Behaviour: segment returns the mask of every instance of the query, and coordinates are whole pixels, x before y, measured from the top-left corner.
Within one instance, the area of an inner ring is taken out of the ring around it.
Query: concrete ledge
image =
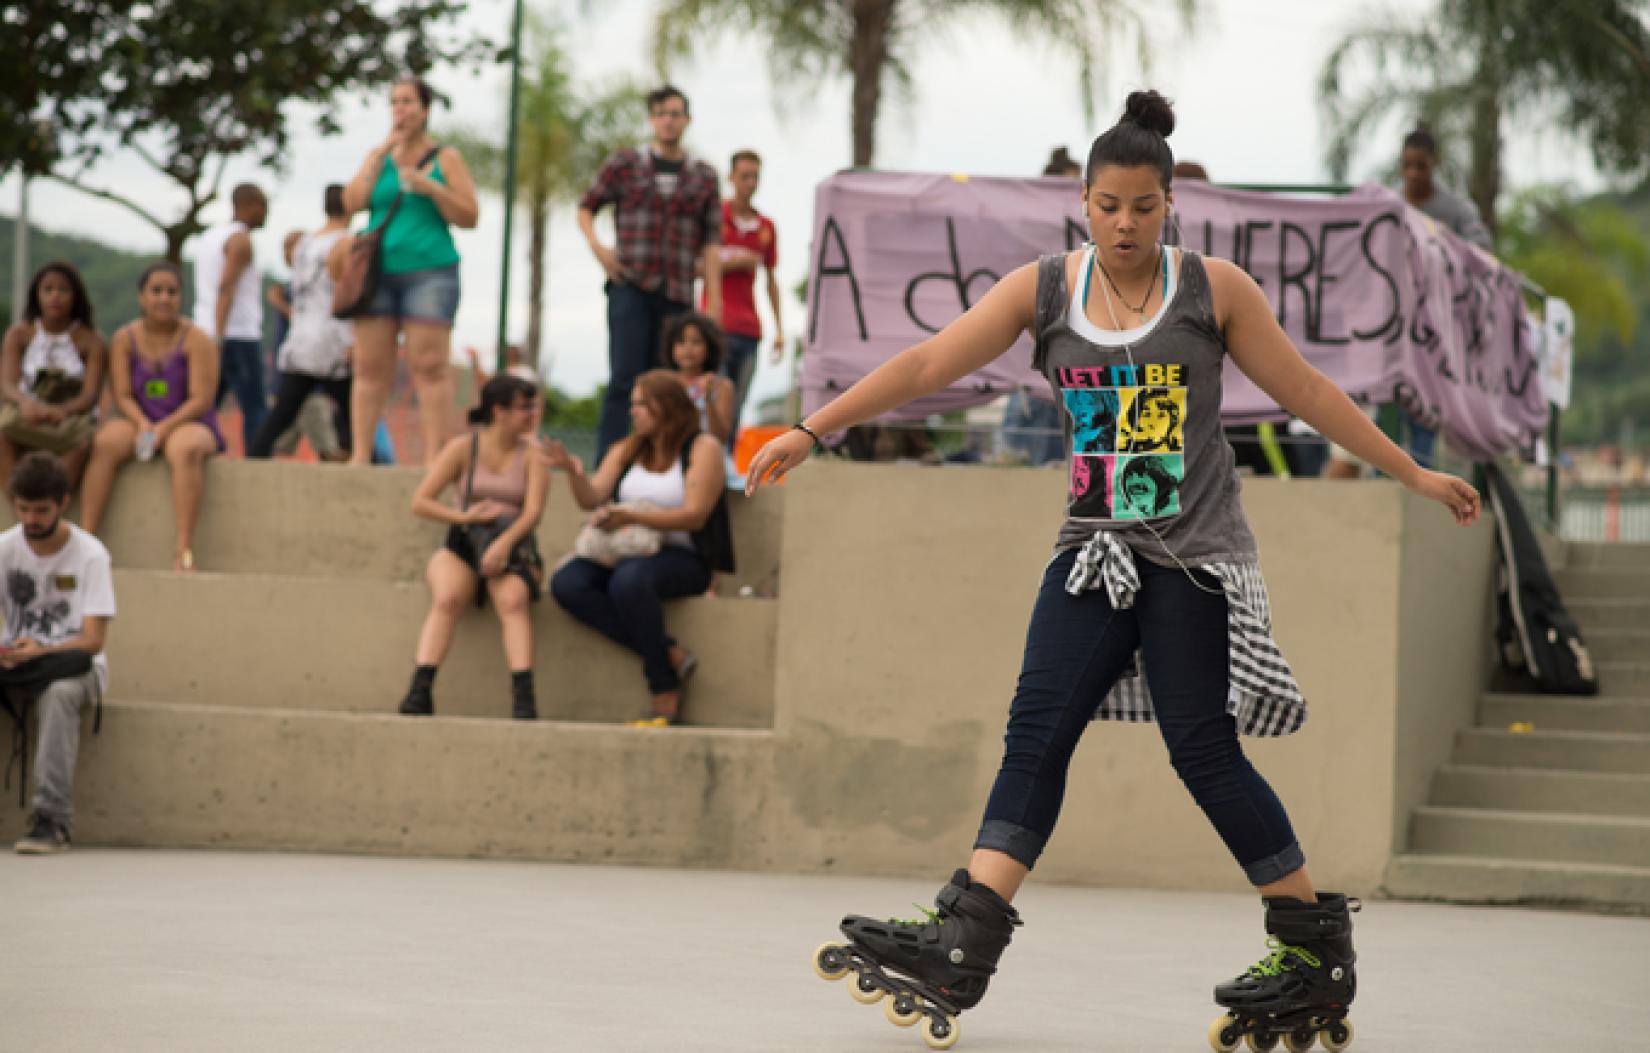
[[[1467,856],[1403,854],[1394,858],[1384,885],[1386,893],[1400,898],[1465,903],[1515,904],[1559,906],[1609,907],[1632,913],[1650,913],[1650,868],[1516,859],[1495,859]]]
[[[1492,694],[1484,696],[1480,706],[1480,723],[1487,729],[1504,728],[1515,722],[1530,722],[1537,730],[1572,730],[1606,732],[1616,731],[1650,735],[1650,699],[1600,696],[1569,698],[1563,696]]]
[[[223,707],[393,712],[409,681],[417,636],[430,601],[424,584],[339,578],[199,574],[119,570],[115,580],[120,609],[108,641],[112,697]],[[733,727],[772,726],[776,601],[698,596],[666,604],[667,625],[701,660],[689,689],[687,719],[694,724]],[[644,714],[649,697],[638,657],[574,621],[548,596],[534,608],[535,677],[542,718],[618,723]],[[464,615],[436,684],[437,713],[450,716],[507,716],[510,690],[497,617],[485,608]]]
[[[422,474],[420,469],[385,467],[361,468],[276,461],[251,462],[216,459],[209,461],[195,549],[199,567],[221,573],[292,574],[421,582],[427,561],[444,536],[444,527],[415,517],[408,508]],[[157,463],[126,465],[118,475],[100,535],[111,550],[116,567],[159,570],[172,568],[174,537],[168,469]],[[776,588],[783,490],[764,493],[760,501],[747,501],[741,493],[728,494],[739,571],[718,583],[727,592],[747,584],[768,595]],[[574,505],[563,478],[555,475],[538,535],[543,555],[551,565],[569,550],[585,515]],[[10,506],[0,510],[0,527],[13,523]]]
[[[1650,775],[1447,765],[1436,775],[1431,803],[1444,806],[1476,808],[1502,808],[1516,811],[1629,816],[1650,820]]]
[[[773,739],[769,732],[678,729],[654,731],[547,722],[524,724],[503,720],[410,720],[389,716],[217,709],[172,705],[110,702],[101,735],[85,735],[76,790],[76,841],[84,844],[279,849],[762,868],[768,859],[763,820],[772,782]],[[20,832],[21,815],[8,807],[0,820],[0,836],[9,840]]]
[[[1432,806],[1416,809],[1411,847],[1417,852],[1645,867],[1650,867],[1650,818],[1562,814]]]

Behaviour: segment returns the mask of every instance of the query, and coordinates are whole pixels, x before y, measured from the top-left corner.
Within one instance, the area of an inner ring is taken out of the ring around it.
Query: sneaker
[[[68,850],[70,843],[70,835],[65,827],[49,817],[42,814],[35,814],[31,820],[28,832],[13,847],[18,854],[32,854],[36,855],[55,854]]]

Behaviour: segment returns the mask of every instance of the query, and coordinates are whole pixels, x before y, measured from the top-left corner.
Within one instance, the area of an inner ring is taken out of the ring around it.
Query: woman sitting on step
[[[195,570],[192,541],[202,499],[206,458],[225,449],[214,409],[219,373],[219,350],[213,340],[181,314],[181,272],[172,262],[157,262],[143,271],[138,284],[141,317],[118,331],[110,342],[110,383],[117,414],[103,424],[96,433],[82,489],[82,526],[88,533],[97,533],[119,468],[135,456],[140,462],[162,455],[170,467],[176,531],[174,569],[183,573]]]
[[[429,560],[426,574],[433,600],[418,640],[412,683],[398,710],[405,716],[426,716],[434,713],[433,684],[438,666],[448,651],[457,619],[472,601],[479,605],[490,598],[501,622],[504,649],[511,675],[512,717],[532,721],[537,715],[532,671],[533,643],[529,604],[541,596],[543,570],[535,535],[549,488],[549,471],[533,453],[532,430],[539,393],[533,384],[503,373],[491,379],[482,387],[479,406],[470,413],[471,434],[451,440],[434,460],[412,500],[414,514],[448,525],[445,543]],[[460,497],[455,508],[438,500],[448,486],[457,486]]]
[[[650,714],[632,725],[663,728],[681,720],[683,683],[697,665],[696,658],[665,631],[662,600],[705,593],[715,571],[732,572],[733,560],[725,497],[726,481],[721,443],[699,429],[699,413],[680,379],[670,370],[651,370],[636,379],[631,398],[632,435],[611,447],[593,477],[587,477],[582,463],[557,443],[547,444],[545,460],[565,473],[578,506],[593,513],[576,555],[557,570],[550,585],[555,598],[573,617],[640,655],[652,700]],[[636,544],[634,552],[600,538],[638,526],[653,542]]]

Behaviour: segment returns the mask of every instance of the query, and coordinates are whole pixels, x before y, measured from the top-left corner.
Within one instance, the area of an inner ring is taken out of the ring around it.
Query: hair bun
[[[1134,124],[1146,130],[1154,132],[1166,139],[1171,135],[1175,127],[1175,117],[1171,101],[1155,90],[1132,91],[1127,98],[1122,121]]]

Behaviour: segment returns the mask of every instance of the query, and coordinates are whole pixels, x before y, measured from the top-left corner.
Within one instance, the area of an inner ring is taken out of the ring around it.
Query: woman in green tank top
[[[459,256],[449,228],[474,228],[479,216],[474,182],[458,150],[437,144],[428,136],[427,123],[433,92],[421,79],[408,76],[396,82],[391,93],[392,131],[367,157],[345,191],[345,208],[350,212],[369,210],[368,231],[383,228],[381,280],[373,303],[355,322],[354,377],[350,408],[355,425],[351,464],[370,464],[374,433],[393,381],[398,336],[405,334],[426,457],[441,449],[449,431],[453,390],[449,360],[451,330],[460,297]]]

